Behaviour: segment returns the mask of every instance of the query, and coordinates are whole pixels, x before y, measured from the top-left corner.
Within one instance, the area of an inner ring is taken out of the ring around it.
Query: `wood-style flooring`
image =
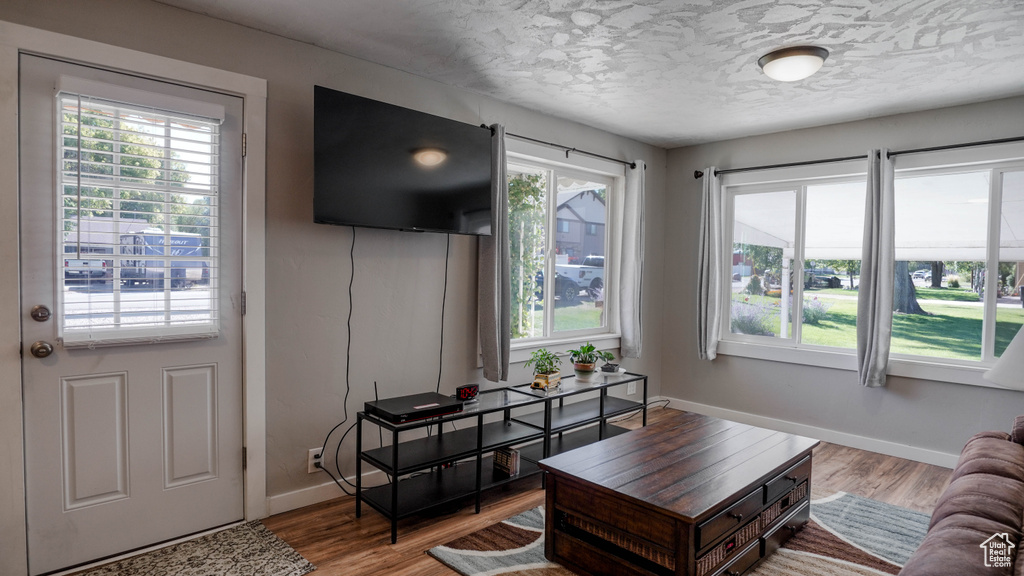
[[[453,576],[457,574],[424,552],[430,548],[477,530],[544,503],[544,494],[538,477],[533,477],[484,494],[480,514],[473,514],[473,505],[468,505],[456,512],[432,517],[413,517],[400,521],[398,543],[390,545],[390,524],[382,515],[364,505],[362,518],[355,518],[354,497],[345,497],[266,518],[264,524],[316,566],[317,576],[338,575],[378,576],[404,575]],[[929,513],[949,480],[949,469],[822,442],[814,451],[812,483],[815,493],[842,491]],[[650,409],[649,424],[676,412],[671,409]],[[619,423],[630,428],[640,427],[638,416]]]

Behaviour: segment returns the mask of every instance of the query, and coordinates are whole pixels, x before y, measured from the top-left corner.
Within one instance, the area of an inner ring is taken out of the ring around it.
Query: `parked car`
[[[74,279],[96,281],[104,284],[109,276],[107,260],[87,259],[78,259],[64,258],[64,275],[65,279],[70,280]]]
[[[578,299],[581,288],[577,283],[570,278],[556,272],[555,281],[555,298],[566,304],[574,303]],[[538,271],[535,277],[537,288],[535,294],[538,300],[544,300],[544,275],[543,271]]]
[[[926,274],[929,280],[931,275],[930,271],[922,269],[923,270],[917,270],[912,273],[912,279],[926,279]]]
[[[579,264],[572,264],[556,265],[556,271],[559,276],[563,276],[576,284],[579,289],[586,289],[591,298],[597,298],[604,287],[603,280],[605,261],[604,255],[589,255]]]

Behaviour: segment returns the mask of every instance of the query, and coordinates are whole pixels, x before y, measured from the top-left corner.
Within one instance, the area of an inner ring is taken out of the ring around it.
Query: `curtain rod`
[[[570,152],[580,154],[622,164],[628,166],[632,169],[636,169],[636,163],[631,161],[626,161],[578,149],[574,147],[570,147],[529,137],[506,132],[506,136],[547,146],[564,150],[567,159]],[[482,124],[481,127],[489,128]]]
[[[897,155],[920,153],[978,146],[1024,141],[1024,136],[1020,137],[1014,137],[999,139],[941,146],[913,149],[901,151],[890,151],[887,156],[891,157]]]
[[[900,155],[937,151],[1014,142],[1024,141],[1024,136],[1007,138],[931,147],[888,152],[888,157]],[[715,170],[715,175],[769,169],[790,167],[866,159],[867,155],[854,156],[778,164],[733,169]],[[694,173],[695,180],[704,177],[704,172],[697,169]]]

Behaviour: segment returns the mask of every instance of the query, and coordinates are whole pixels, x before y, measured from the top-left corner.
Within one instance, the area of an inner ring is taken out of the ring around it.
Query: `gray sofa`
[[[949,485],[939,499],[932,516],[926,538],[901,571],[900,576],[917,576],[1024,575],[1024,561],[1018,561],[1024,521],[1024,415],[1016,418],[1012,434],[1001,432],[982,432],[971,438],[963,449]]]

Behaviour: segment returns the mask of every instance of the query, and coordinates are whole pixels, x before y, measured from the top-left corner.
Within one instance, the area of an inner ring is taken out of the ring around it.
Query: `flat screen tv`
[[[488,129],[321,87],[314,87],[314,221],[325,224],[478,235],[490,235],[492,209],[491,186],[491,133]]]

